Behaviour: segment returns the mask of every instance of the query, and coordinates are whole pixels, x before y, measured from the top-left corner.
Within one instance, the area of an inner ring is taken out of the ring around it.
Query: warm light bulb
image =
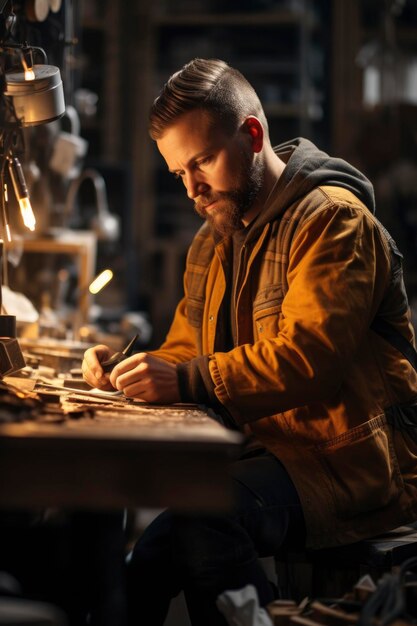
[[[16,197],[18,201],[23,221],[25,226],[32,231],[35,229],[36,221],[31,205],[29,197],[29,194],[22,167],[18,158],[13,156],[8,157],[9,170],[15,192]]]
[[[35,80],[35,74],[33,70],[34,69],[29,68],[24,71],[24,75],[25,81],[30,81]]]
[[[31,205],[30,201],[28,197],[23,197],[19,199],[19,204],[22,217],[24,224],[29,230],[34,231],[35,229],[36,221]]]
[[[8,242],[12,242],[11,232],[9,224],[8,213],[8,187],[6,183],[5,182],[3,189],[4,193],[3,206],[3,220],[6,234]]]
[[[89,287],[90,293],[94,295],[98,293],[113,277],[113,273],[110,269],[106,269],[99,274],[92,282]]]

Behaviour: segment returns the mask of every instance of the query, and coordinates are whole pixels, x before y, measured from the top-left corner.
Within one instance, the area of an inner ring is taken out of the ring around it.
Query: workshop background
[[[196,56],[222,58],[243,72],[257,89],[270,123],[272,143],[279,143],[302,134],[323,149],[350,162],[364,171],[376,186],[377,214],[403,251],[406,281],[413,310],[417,308],[417,0],[135,0],[127,3],[112,0],[0,1],[2,40],[9,36],[7,22],[12,4],[18,20],[14,40],[40,46],[47,52],[49,63],[60,66],[68,113],[58,121],[25,130],[25,150],[21,157],[37,221],[35,233],[24,233],[18,224],[14,226],[16,241],[7,248],[9,288],[26,295],[39,313],[40,333],[63,337],[76,327],[78,337],[93,342],[105,335],[130,335],[133,327],[140,328],[142,345],[153,348],[163,339],[182,289],[182,276],[187,248],[200,222],[180,183],[167,173],[165,164],[147,133],[147,113],[152,102],[171,73]],[[76,257],[58,245],[70,231],[80,243],[86,232],[93,234],[95,261],[82,278]],[[113,270],[113,279],[95,296],[88,295],[89,312],[74,324],[79,298],[91,278],[104,268]],[[58,243],[36,252],[36,240]],[[70,163],[62,156],[70,147]]]

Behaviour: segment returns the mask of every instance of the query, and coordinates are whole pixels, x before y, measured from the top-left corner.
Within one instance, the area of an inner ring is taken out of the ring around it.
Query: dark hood
[[[342,159],[332,157],[320,150],[309,140],[301,138],[297,138],[276,146],[273,151],[286,163],[286,167],[270,195],[271,201],[266,203],[265,208],[258,217],[253,225],[254,231],[275,217],[296,201],[307,195],[310,191],[319,186],[338,186],[349,190],[365,204],[371,212],[375,213],[375,202],[372,184],[361,172]]]

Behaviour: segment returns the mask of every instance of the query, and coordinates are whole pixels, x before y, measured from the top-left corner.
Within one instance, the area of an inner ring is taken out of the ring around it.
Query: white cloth
[[[252,585],[248,585],[241,589],[232,591],[227,591],[219,595],[216,602],[218,609],[224,616],[230,626],[273,626],[273,623],[265,610],[259,607],[259,603],[256,588]]]

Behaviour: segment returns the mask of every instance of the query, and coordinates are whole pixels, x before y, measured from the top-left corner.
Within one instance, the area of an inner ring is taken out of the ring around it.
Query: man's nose
[[[194,199],[200,195],[208,191],[209,185],[204,181],[194,176],[188,175],[184,181],[185,187],[186,185],[187,195],[190,199]]]

